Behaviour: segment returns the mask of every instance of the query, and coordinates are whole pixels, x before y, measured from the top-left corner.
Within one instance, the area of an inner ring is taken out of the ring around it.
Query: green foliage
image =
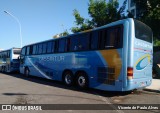
[[[59,34],[54,35],[53,38],[57,38],[65,36],[68,36],[69,34],[67,30],[65,30],[65,31]]]
[[[84,31],[84,30],[93,28],[92,23],[90,20],[86,19],[84,19],[84,18],[80,16],[79,12],[75,9],[73,12],[73,14],[76,20],[75,22],[77,26],[78,27],[74,27],[70,28],[72,29],[72,32],[76,33],[77,32]]]
[[[140,14],[138,18],[140,20],[149,26],[150,26],[153,32],[153,36],[154,36],[156,40],[154,41],[156,46],[158,44],[159,46],[159,41],[156,39],[160,39],[160,31],[159,33],[160,29],[159,31],[160,27],[159,29],[160,25],[160,1],[158,0],[135,0],[135,2],[138,8],[139,6],[140,10]]]
[[[88,6],[88,13],[91,19],[86,19],[82,17],[81,16],[77,10],[75,10],[74,9],[73,14],[75,18],[76,27],[72,27],[71,30],[73,33],[82,31],[90,29],[97,27],[102,26],[111,22],[121,19],[125,17],[124,15],[124,11],[126,6],[127,0],[124,1],[123,6],[119,8],[119,3],[116,1],[111,2],[107,3],[106,0],[90,0]]]
[[[154,46],[160,46],[160,40],[156,39],[154,41]]]

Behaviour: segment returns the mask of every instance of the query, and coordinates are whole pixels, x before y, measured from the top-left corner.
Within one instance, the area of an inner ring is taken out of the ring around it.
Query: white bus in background
[[[11,49],[0,51],[0,72],[8,72],[9,73],[15,71],[19,71],[19,57],[21,50],[20,48],[11,48]]]

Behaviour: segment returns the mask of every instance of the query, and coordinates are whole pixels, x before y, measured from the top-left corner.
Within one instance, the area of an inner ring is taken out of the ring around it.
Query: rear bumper
[[[127,87],[126,87],[122,90],[127,91],[137,89],[142,89],[146,87],[151,85],[152,81],[152,77],[148,78],[145,78],[133,79],[127,81]]]

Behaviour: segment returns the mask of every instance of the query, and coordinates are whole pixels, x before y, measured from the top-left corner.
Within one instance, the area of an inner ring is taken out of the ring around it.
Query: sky
[[[21,25],[22,42],[22,46],[29,44],[38,42],[50,39],[55,35],[62,32],[66,29],[71,33],[70,28],[76,25],[74,24],[75,19],[73,15],[73,10],[76,9],[78,10],[82,17],[89,18],[87,9],[89,0],[0,0],[0,49],[8,49],[14,47],[21,47],[20,34],[20,28],[18,22],[11,16],[3,12],[7,11],[18,19]],[[123,0],[118,0],[120,1],[120,5],[122,4]]]

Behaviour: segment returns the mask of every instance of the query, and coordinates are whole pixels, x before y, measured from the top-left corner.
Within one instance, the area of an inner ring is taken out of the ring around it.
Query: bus
[[[0,71],[2,72],[6,72],[11,73],[9,72],[19,71],[19,64],[20,66],[19,62],[20,58],[19,58],[21,50],[20,48],[10,48],[12,49],[4,50],[0,51]]]
[[[20,62],[20,73],[21,73],[27,76],[31,75],[64,82],[67,86],[76,85],[81,89],[88,87],[108,91],[128,91],[136,89],[143,88],[150,85],[152,81],[152,66],[153,58],[152,60],[153,49],[152,30],[148,26],[141,22],[131,18],[121,20],[96,28],[82,32],[73,34],[55,39],[48,40],[24,46],[21,51]]]

